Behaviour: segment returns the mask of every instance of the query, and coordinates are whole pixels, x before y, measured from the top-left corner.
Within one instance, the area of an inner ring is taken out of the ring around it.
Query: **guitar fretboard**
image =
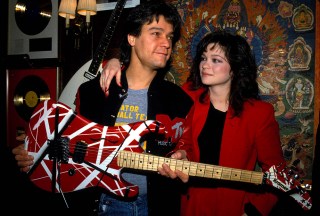
[[[118,156],[117,161],[118,166],[123,167],[141,170],[157,171],[158,167],[165,163],[169,165],[172,170],[179,170],[191,176],[202,177],[207,178],[227,180],[242,182],[257,184],[262,184],[263,180],[263,172],[250,171],[238,169],[219,166],[201,163],[187,161],[151,155],[127,151],[120,151]]]

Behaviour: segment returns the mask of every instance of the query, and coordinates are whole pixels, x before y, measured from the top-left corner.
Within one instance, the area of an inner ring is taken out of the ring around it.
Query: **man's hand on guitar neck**
[[[121,86],[121,64],[119,60],[115,58],[108,60],[101,73],[100,80],[100,85],[106,96],[110,95],[109,94],[109,87],[112,80],[114,76],[116,77],[116,81],[119,86]]]
[[[172,170],[168,165],[164,163],[161,168],[160,166],[158,169],[159,174],[163,175],[164,176],[169,177],[173,179],[180,178],[182,182],[187,183],[189,179],[189,175],[186,174],[179,170]],[[184,150],[178,150],[172,154],[170,158],[182,160],[187,160],[186,153]]]
[[[20,171],[24,172],[28,172],[30,168],[30,167],[34,162],[34,157],[30,155],[28,155],[28,151],[24,149],[24,144],[21,144],[16,147],[12,149],[12,153],[15,155],[15,159],[17,162],[17,164],[20,169]],[[20,142],[23,142],[25,138],[25,134],[21,134],[21,135],[16,137],[16,140]]]

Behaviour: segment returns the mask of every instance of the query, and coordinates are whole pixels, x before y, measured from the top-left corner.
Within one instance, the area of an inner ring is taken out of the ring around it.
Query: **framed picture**
[[[117,3],[117,0],[98,0],[96,1],[97,5],[97,11],[109,10],[113,10],[115,7]],[[140,4],[140,0],[127,0],[125,6],[125,8],[130,8],[134,7],[139,4]]]

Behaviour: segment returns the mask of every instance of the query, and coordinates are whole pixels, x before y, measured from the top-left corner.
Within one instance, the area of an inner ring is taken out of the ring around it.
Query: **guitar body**
[[[96,77],[96,75],[91,73],[87,72],[92,62],[92,60],[90,60],[82,66],[73,76],[64,88],[59,97],[58,101],[65,104],[71,108],[71,109],[75,110],[75,105],[74,103],[76,94],[78,89],[81,84],[92,79]],[[102,69],[102,63],[99,68],[99,71],[103,70]]]
[[[66,105],[59,102],[57,103],[52,100],[47,100],[40,103],[36,108],[30,120],[28,128],[26,133],[25,146],[30,155],[34,156],[34,164],[28,173],[30,180],[37,186],[44,190],[59,193],[63,193],[75,191],[86,188],[98,186],[105,189],[116,196],[125,197],[133,197],[137,195],[139,190],[137,186],[125,181],[121,176],[121,168],[115,163],[119,150],[127,150],[135,152],[142,152],[139,142],[141,138],[149,133],[166,134],[164,125],[159,122],[151,120],[143,121],[115,127],[103,126],[89,120],[80,115],[75,114],[73,110]]]

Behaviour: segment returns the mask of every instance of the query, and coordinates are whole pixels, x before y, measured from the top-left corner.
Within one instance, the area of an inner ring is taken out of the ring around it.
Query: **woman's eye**
[[[214,63],[218,63],[223,62],[221,60],[217,59],[212,59],[213,64]]]

